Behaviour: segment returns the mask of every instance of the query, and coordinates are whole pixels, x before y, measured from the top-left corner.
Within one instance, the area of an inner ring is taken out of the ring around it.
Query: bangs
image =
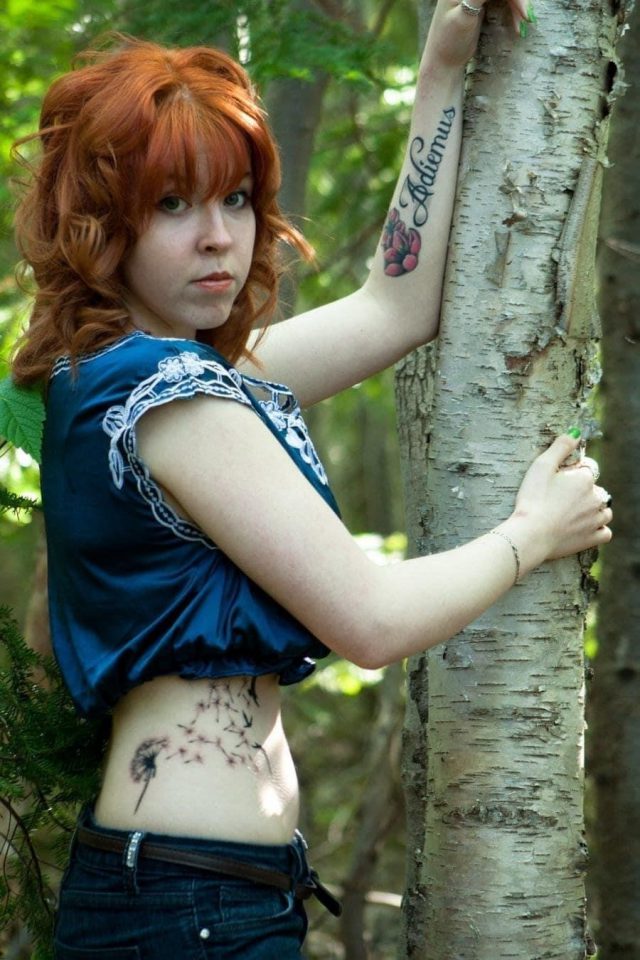
[[[170,101],[162,104],[149,134],[146,152],[140,159],[141,167],[137,185],[141,216],[145,219],[169,188],[187,199],[199,194],[205,199],[223,195],[235,189],[247,174],[253,173],[251,134],[256,125],[254,119],[236,107],[227,113],[210,110],[196,102],[188,91],[179,91]]]

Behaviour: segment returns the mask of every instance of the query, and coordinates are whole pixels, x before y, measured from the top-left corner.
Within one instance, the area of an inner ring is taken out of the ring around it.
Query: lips
[[[219,272],[215,271],[192,282],[201,291],[211,294],[224,294],[233,289],[234,285],[234,279],[232,275],[225,271]]]
[[[232,277],[229,273],[225,272],[213,272],[203,277],[199,278],[194,282],[218,282],[232,279]]]

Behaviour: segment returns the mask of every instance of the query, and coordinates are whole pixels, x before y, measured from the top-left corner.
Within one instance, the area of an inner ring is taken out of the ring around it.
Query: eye
[[[250,204],[251,198],[249,192],[243,189],[234,191],[225,197],[224,202],[225,206],[240,210]]]
[[[157,205],[160,210],[169,213],[182,213],[189,207],[189,203],[182,198],[176,195],[168,195],[160,200]]]

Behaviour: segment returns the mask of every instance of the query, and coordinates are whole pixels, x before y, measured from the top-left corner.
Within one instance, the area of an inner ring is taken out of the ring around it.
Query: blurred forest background
[[[299,221],[318,254],[313,268],[294,266],[284,293],[289,306],[303,309],[346,294],[365,277],[368,258],[373,256],[404,146],[417,67],[418,0],[252,0],[229,2],[145,0],[7,0],[0,14],[0,355],[5,360],[28,310],[14,279],[16,253],[11,236],[12,200],[9,180],[17,171],[9,156],[11,142],[36,128],[40,99],[51,79],[68,68],[73,55],[106,31],[115,29],[167,43],[223,45],[246,65],[262,94],[282,148],[285,185],[282,207]],[[306,690],[287,693],[286,721],[299,771],[304,804],[302,827],[311,845],[313,861],[325,881],[341,892],[349,908],[342,926],[312,906],[309,960],[360,960],[368,954],[376,960],[396,957],[404,876],[404,821],[400,761],[405,675],[400,666],[371,674],[330,657],[305,685]],[[348,526],[382,563],[404,554],[406,542],[391,370],[309,411],[310,427]],[[38,635],[36,561],[43,542],[38,510],[0,514],[0,604],[9,604],[20,626]],[[0,483],[22,495],[38,498],[38,468],[20,451],[5,450],[0,460]],[[17,926],[0,933],[0,952],[15,959],[32,956],[27,936]],[[594,607],[587,632],[588,654],[597,655]],[[634,478],[638,472],[638,448],[630,445],[627,465]]]

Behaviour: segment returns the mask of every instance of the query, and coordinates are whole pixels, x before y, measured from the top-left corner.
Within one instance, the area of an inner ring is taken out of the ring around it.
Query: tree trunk
[[[538,26],[525,41],[513,38],[504,8],[491,4],[467,98],[465,137],[445,288],[431,423],[424,493],[408,507],[419,528],[418,552],[445,550],[485,532],[510,514],[524,470],[556,433],[589,421],[587,401],[598,376],[596,356],[597,317],[593,289],[594,258],[613,57],[626,5],[578,0],[555,3],[537,1]],[[582,631],[589,589],[587,558],[544,565],[453,641],[428,653],[429,689],[426,701],[419,681],[425,658],[411,663],[409,696],[426,724],[429,759],[420,823],[410,824],[410,855],[414,856],[413,883],[407,894],[407,957],[434,960],[498,960],[504,958],[575,960],[585,957],[584,875],[586,858],[582,812],[583,685]],[[419,382],[414,407],[419,411],[425,386]],[[425,462],[418,439],[411,456]],[[411,398],[403,399],[400,412],[411,407]]]
[[[599,263],[600,305],[603,322],[603,392],[604,408],[602,455],[603,484],[613,497],[616,511],[615,538],[604,553],[598,619],[598,645],[593,686],[589,698],[589,740],[588,765],[593,803],[594,857],[590,884],[599,955],[604,960],[638,960],[640,954],[640,460],[640,176],[638,168],[637,130],[640,117],[640,23],[636,9],[630,32],[621,44],[630,91],[615,107],[609,153],[610,167],[605,175]]]
[[[410,658],[407,673],[407,696],[402,739],[402,780],[405,797],[407,840],[405,891],[400,956],[417,957],[426,941],[426,893],[423,876],[428,764],[428,659],[426,655]],[[396,365],[395,386],[398,431],[405,498],[408,555],[415,556],[428,552],[428,526],[424,508],[426,497],[427,469],[436,357],[436,343],[419,348]],[[419,50],[423,48],[436,0],[423,0],[419,4],[418,15]]]
[[[426,941],[426,892],[423,875],[429,750],[427,736],[429,700],[428,657],[424,654],[409,660],[407,674],[407,696],[402,741],[402,780],[405,797],[407,840],[406,874],[403,919],[403,943],[400,956],[419,957]],[[428,521],[424,512],[427,490],[427,453],[429,448],[436,352],[433,345],[421,348],[402,361],[396,368],[396,395],[398,428],[406,506],[406,520],[408,539],[408,553],[413,556],[428,553]]]

